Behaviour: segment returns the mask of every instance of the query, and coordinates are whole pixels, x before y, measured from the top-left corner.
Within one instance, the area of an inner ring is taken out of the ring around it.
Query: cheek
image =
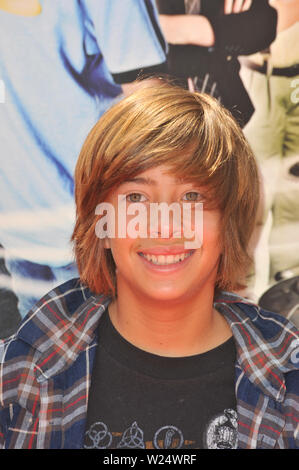
[[[132,240],[128,238],[120,239],[114,238],[116,239],[109,239],[108,243],[111,250],[112,255],[114,259],[115,263],[117,267],[127,266],[129,262],[133,244],[134,240],[132,242]]]
[[[222,247],[222,238],[221,233],[220,214],[213,214],[209,213],[204,215],[203,232],[203,248],[211,247],[218,248],[221,253]]]

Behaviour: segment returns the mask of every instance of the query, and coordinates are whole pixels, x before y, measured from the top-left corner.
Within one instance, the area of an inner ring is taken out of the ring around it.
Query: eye
[[[201,197],[200,193],[196,192],[187,192],[183,197],[182,199],[186,201],[193,202],[199,201],[201,198]]]
[[[146,197],[143,195],[139,193],[131,193],[126,196],[126,200],[129,202],[137,203],[140,202],[144,202],[146,201]]]

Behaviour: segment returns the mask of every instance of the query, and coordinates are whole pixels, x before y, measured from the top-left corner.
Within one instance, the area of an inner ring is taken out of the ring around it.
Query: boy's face
[[[105,202],[112,204],[115,210],[116,234],[117,235],[120,208],[119,201],[125,201],[125,206],[128,214],[132,209],[137,209],[135,215],[126,215],[127,231],[130,235],[130,221],[139,213],[142,204],[147,223],[146,238],[127,236],[123,238],[110,237],[105,239],[105,247],[110,248],[117,268],[116,272],[117,286],[123,293],[127,289],[140,298],[151,300],[174,302],[183,301],[195,295],[207,284],[214,286],[221,252],[221,243],[220,224],[221,216],[219,210],[205,208],[204,189],[183,181],[177,180],[175,176],[168,174],[169,168],[161,166],[140,173],[134,180],[125,182],[118,187]],[[157,226],[150,226],[150,205],[162,202],[168,205],[176,203],[189,206],[193,230],[199,228],[194,226],[196,220],[194,214],[195,206],[203,208],[202,233],[203,241],[200,247],[190,249],[186,249],[186,241],[190,240],[190,234],[185,237],[183,217],[173,219],[171,210],[168,227],[170,233],[163,232],[163,223],[160,218]],[[176,238],[180,230],[181,236]]]

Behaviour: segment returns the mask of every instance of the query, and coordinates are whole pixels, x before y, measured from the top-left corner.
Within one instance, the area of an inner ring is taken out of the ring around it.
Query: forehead
[[[119,185],[122,186],[129,183],[142,184],[150,186],[157,186],[160,184],[173,184],[177,185],[182,184],[186,184],[191,182],[191,177],[189,178],[183,177],[176,173],[170,166],[161,165],[142,172],[131,178],[125,180]]]

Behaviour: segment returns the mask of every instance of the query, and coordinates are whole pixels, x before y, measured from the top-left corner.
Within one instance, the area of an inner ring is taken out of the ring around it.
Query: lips
[[[155,247],[147,248],[140,250],[139,253],[140,253],[159,256],[160,255],[175,255],[184,253],[188,253],[195,250],[185,249],[183,245],[179,245],[165,246],[160,245]]]

